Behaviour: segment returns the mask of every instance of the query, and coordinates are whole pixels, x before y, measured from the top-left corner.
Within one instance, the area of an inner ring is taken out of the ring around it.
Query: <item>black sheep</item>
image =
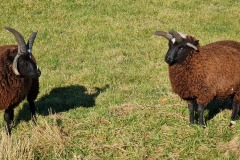
[[[39,92],[39,77],[41,73],[37,66],[36,62],[32,54],[32,47],[37,33],[33,32],[30,37],[27,44],[25,42],[23,36],[19,32],[12,28],[8,27],[3,27],[13,34],[18,45],[8,45],[0,47],[0,98],[1,96],[0,103],[0,109],[5,111],[4,115],[4,119],[6,123],[6,130],[8,135],[12,134],[11,133],[11,124],[14,118],[14,108],[18,106],[26,97],[29,104],[33,122],[36,124],[36,119],[35,106],[34,102]]]
[[[161,31],[157,31],[155,34],[166,38],[169,42],[169,48],[164,61],[169,64],[169,75],[173,91],[179,95],[182,99],[187,101],[190,114],[190,123],[194,124],[194,108],[196,108],[199,116],[199,124],[204,127],[203,114],[205,108],[210,101],[214,99],[224,99],[230,97],[233,99],[232,106],[233,107],[230,125],[235,124],[239,110],[240,100],[240,43],[235,41],[228,40],[215,42],[201,47],[198,40],[191,36],[182,34],[178,32],[174,31],[165,32]]]

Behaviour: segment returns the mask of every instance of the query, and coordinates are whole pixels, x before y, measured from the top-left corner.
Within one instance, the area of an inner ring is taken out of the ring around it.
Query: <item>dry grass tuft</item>
[[[235,136],[235,137],[230,140],[231,141],[225,142],[221,142],[217,144],[217,149],[219,149],[219,150],[224,152],[226,157],[227,154],[227,157],[230,153],[235,155],[239,157],[240,157],[240,141],[239,136]]]
[[[23,139],[19,139],[15,137],[8,137],[5,132],[2,131],[1,135],[0,148],[0,159],[3,160],[15,160],[17,156],[18,160],[28,160],[33,159],[34,155],[34,154],[31,142],[29,140]]]
[[[18,135],[16,131],[11,137],[7,136],[5,132],[3,131],[2,131],[0,143],[0,159],[3,160],[7,159],[9,160],[13,159],[15,160],[16,158],[20,160],[27,160],[34,159],[34,157],[41,157],[41,159],[49,158],[49,157],[53,156],[53,152],[54,153],[54,157],[63,157],[65,153],[64,151],[69,144],[70,138],[72,136],[70,136],[65,132],[63,127],[59,127],[56,122],[56,116],[52,115],[51,117],[53,117],[53,122],[47,122],[46,120],[42,120],[37,126],[32,126],[32,131],[23,131]],[[25,125],[23,124],[25,128],[26,127]]]
[[[123,105],[116,107],[112,108],[111,111],[114,115],[121,116],[126,115],[130,113],[136,108],[137,108],[137,106],[133,104],[123,104]]]
[[[64,150],[67,145],[68,141],[70,137],[67,138],[68,135],[60,128],[57,126],[50,124],[49,123],[45,121],[44,126],[40,126],[33,129],[31,140],[34,144],[34,150],[38,152],[41,152],[41,155],[43,155],[43,153],[48,154],[48,151],[52,150],[55,153],[59,153],[57,154],[62,155]]]

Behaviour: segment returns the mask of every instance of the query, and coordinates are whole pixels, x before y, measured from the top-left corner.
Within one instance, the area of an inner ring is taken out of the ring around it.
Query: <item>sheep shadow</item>
[[[207,125],[207,121],[210,121],[212,119],[218,114],[223,111],[227,109],[230,110],[232,109],[232,98],[227,98],[223,100],[219,100],[215,99],[210,102],[207,106],[206,109],[208,112],[207,116],[205,118],[205,122]]]
[[[204,118],[206,126],[207,125],[209,124],[207,122],[211,120],[218,114],[223,111],[227,109],[228,110],[232,110],[232,98],[228,97],[230,98],[222,99],[224,100],[214,99],[211,101],[210,102],[205,109],[206,112],[207,110],[207,114],[205,114]],[[197,112],[198,105],[197,104],[195,100],[194,105],[195,114],[194,118],[195,122],[197,122],[198,124],[199,116]]]
[[[86,87],[79,85],[71,85],[73,86],[60,87],[52,89],[49,93],[45,95],[35,102],[36,109],[37,113],[37,115],[41,115],[46,116],[50,114],[53,114],[63,112],[79,107],[83,107],[87,108],[90,107],[94,107],[96,102],[96,98],[99,94],[103,92],[108,88],[109,88],[109,85],[105,85],[103,88],[95,87],[89,91]],[[17,115],[15,125],[17,125],[21,120],[27,121],[31,120],[31,115],[29,109],[28,103],[26,102],[23,106],[22,108]]]

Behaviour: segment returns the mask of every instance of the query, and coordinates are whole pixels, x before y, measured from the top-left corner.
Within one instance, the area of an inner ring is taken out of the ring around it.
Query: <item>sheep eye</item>
[[[179,50],[183,50],[184,49],[182,45],[179,49]]]

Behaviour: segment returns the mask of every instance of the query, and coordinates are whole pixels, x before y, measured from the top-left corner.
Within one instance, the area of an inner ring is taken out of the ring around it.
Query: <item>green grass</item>
[[[163,38],[153,36],[152,32],[159,30],[167,31],[172,29],[195,36],[202,45],[219,40],[229,39],[240,40],[240,13],[238,0],[214,0],[210,2],[206,0],[179,1],[167,0],[134,1],[116,0],[103,1],[99,0],[89,1],[82,0],[78,1],[68,0],[38,1],[27,0],[19,1],[11,1],[3,0],[0,4],[0,27],[10,26],[21,32],[27,40],[31,32],[39,31],[33,47],[34,55],[42,72],[40,79],[40,93],[36,102],[38,109],[38,125],[34,126],[31,121],[26,100],[15,109],[15,124],[12,137],[6,137],[4,128],[3,111],[0,115],[0,128],[2,132],[0,142],[0,159],[122,159],[240,159],[239,149],[240,127],[238,122],[234,128],[228,128],[231,110],[222,110],[208,121],[208,125],[206,129],[196,126],[188,126],[189,120],[187,104],[172,92],[168,76],[168,67],[164,61],[164,57],[167,50],[167,41]],[[0,29],[0,45],[15,44],[14,37],[6,30]],[[206,117],[210,111],[206,111]]]

